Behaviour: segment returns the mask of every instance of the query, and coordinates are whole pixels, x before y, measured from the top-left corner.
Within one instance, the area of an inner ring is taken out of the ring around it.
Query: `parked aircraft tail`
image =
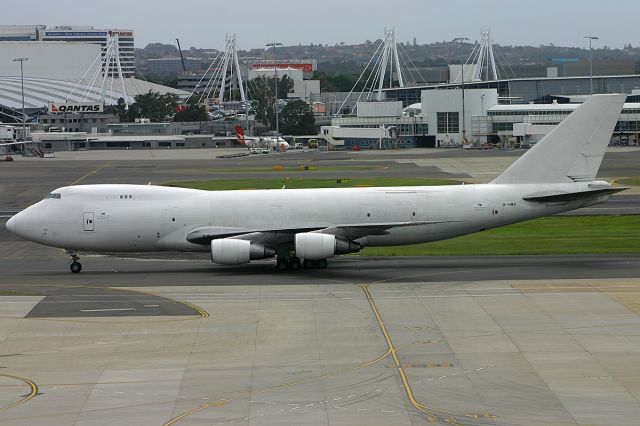
[[[245,145],[246,145],[246,141],[243,130],[241,126],[235,126],[235,130],[237,139],[240,144]]]
[[[555,183],[591,181],[595,178],[626,98],[626,94],[594,95],[572,113],[492,182],[496,184]]]

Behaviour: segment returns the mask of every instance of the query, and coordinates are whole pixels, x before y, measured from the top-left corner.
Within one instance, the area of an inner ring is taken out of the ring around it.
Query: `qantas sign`
[[[103,112],[104,108],[103,103],[81,102],[73,102],[57,103],[51,102],[49,105],[49,113],[99,113]]]

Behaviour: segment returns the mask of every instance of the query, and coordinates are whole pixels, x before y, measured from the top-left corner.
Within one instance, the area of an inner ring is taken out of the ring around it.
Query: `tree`
[[[142,117],[147,118],[152,122],[160,122],[164,121],[166,117],[173,115],[177,105],[178,97],[176,94],[168,93],[164,95],[160,95],[159,93],[150,91],[144,94],[135,95],[135,104],[138,107]]]
[[[187,105],[186,109],[180,111],[175,114],[173,118],[173,122],[185,122],[208,121],[208,115],[206,109],[204,105],[194,105]]]
[[[126,108],[126,104],[124,98],[122,98],[122,97],[118,99],[117,104],[113,109],[113,113],[114,115],[119,117],[120,122],[127,122],[128,120],[128,113]]]
[[[114,108],[114,115],[118,116],[121,122],[133,122],[138,118],[147,118],[153,122],[162,122],[168,117],[173,116],[178,99],[178,96],[172,93],[168,93],[164,95],[154,92],[149,91],[148,93],[136,95],[134,98],[134,103],[130,104],[127,111],[125,102],[123,98],[119,99],[117,104]]]
[[[281,123],[282,133],[289,135],[311,135],[316,133],[315,124],[315,118],[312,109],[308,104],[301,100],[295,100],[288,103],[283,109],[281,115]]]
[[[256,112],[256,119],[272,130],[275,130],[275,108],[274,110],[275,98],[273,95],[275,92],[275,78],[268,78],[260,77],[250,81],[249,86],[253,101],[253,107]],[[293,87],[293,81],[285,74],[278,82],[278,99],[286,99],[288,94]]]

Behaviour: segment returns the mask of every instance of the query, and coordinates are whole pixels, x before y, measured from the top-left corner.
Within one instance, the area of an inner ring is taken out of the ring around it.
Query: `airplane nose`
[[[6,227],[10,232],[15,233],[16,233],[17,221],[16,214],[16,216],[11,217],[6,223]]]

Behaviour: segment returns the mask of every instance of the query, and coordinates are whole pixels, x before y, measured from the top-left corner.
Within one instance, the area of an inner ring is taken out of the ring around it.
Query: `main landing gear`
[[[67,254],[69,255],[71,259],[70,270],[72,273],[78,273],[82,270],[82,266],[80,262],[78,261],[79,257],[75,251],[71,250],[67,250]]]
[[[277,257],[277,269],[280,271],[290,270],[295,271],[300,270],[302,266],[306,269],[323,269],[327,268],[328,264],[327,259],[323,259],[315,260],[306,259],[303,261],[296,257]]]

